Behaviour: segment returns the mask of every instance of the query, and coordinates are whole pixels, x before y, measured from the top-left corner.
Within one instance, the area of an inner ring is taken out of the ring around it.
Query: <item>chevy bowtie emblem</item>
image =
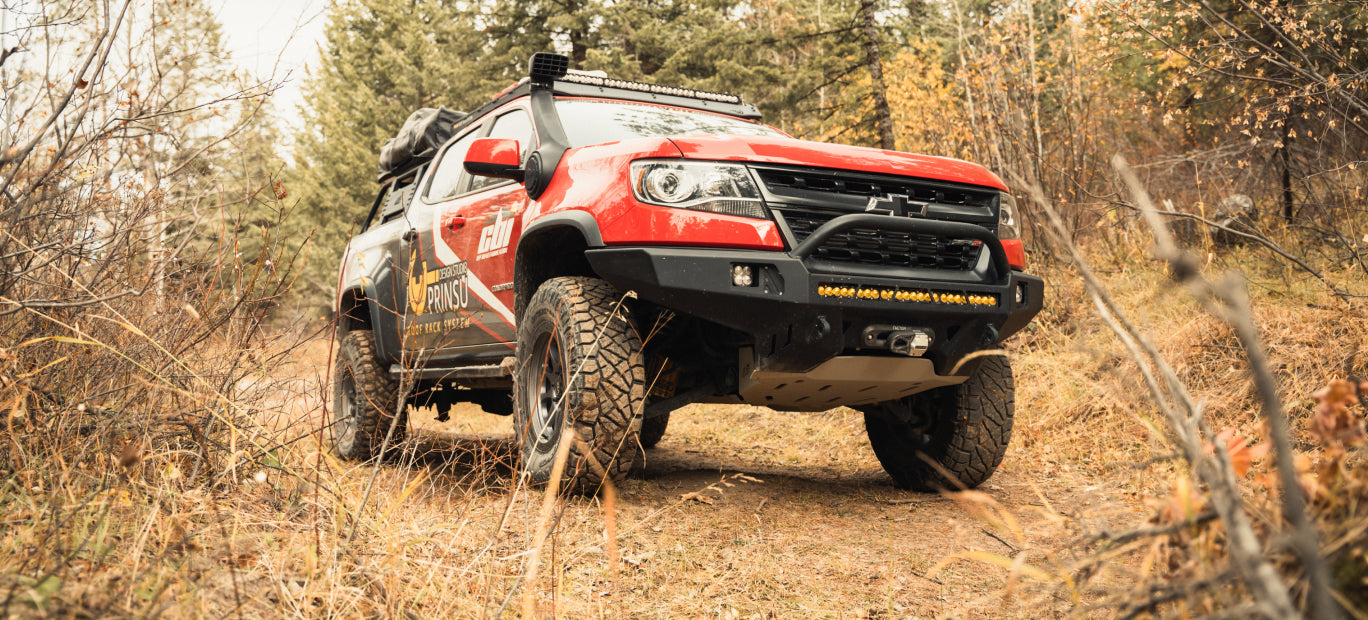
[[[870,196],[864,212],[871,212],[884,211],[894,216],[925,217],[927,214],[929,203],[921,202],[909,202],[908,197],[904,195],[892,194],[887,194],[881,197],[877,196]]]

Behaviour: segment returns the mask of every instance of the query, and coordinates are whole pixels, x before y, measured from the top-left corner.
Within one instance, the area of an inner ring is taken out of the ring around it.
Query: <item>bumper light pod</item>
[[[749,287],[754,285],[753,269],[750,265],[739,265],[733,265],[731,273],[732,282],[734,286],[743,287]]]

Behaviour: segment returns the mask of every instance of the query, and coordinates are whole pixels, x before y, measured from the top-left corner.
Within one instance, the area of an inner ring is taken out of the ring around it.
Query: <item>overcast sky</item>
[[[305,66],[316,64],[318,46],[322,43],[328,0],[211,0],[226,37],[225,42],[236,64],[263,79],[289,79],[275,95],[275,110],[292,134],[299,124],[297,108],[302,102],[300,86],[305,74]]]

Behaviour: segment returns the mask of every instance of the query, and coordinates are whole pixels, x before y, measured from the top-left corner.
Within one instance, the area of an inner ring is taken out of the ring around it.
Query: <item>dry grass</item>
[[[1131,363],[1096,316],[1067,269],[1045,266],[1052,298],[1044,316],[1010,346],[1018,383],[1017,433],[1001,470],[977,493],[937,496],[894,489],[867,445],[860,416],[848,410],[796,415],[752,407],[696,406],[676,413],[664,442],[620,488],[614,512],[606,512],[601,498],[571,497],[560,502],[534,598],[539,615],[561,617],[994,617],[1075,614],[1132,586],[1146,569],[1140,552],[1121,554],[1079,582],[1077,570],[1097,559],[1088,535],[1139,525],[1155,511],[1146,500],[1165,497],[1176,467]],[[175,399],[134,406],[107,432],[81,434],[95,413],[48,410],[48,420],[11,418],[5,491],[0,496],[0,562],[10,615],[491,617],[516,614],[517,584],[535,531],[543,490],[520,486],[512,468],[511,421],[463,406],[444,425],[414,411],[414,431],[400,456],[382,465],[368,506],[360,506],[373,466],[339,462],[320,436],[330,346],[321,338],[296,348],[289,339],[260,339],[232,394],[251,411],[210,436],[212,458],[196,473],[196,436],[165,430],[175,426]],[[1104,274],[1120,302],[1144,324],[1208,408],[1211,425],[1258,437],[1254,400],[1231,336],[1173,290],[1137,251]],[[1368,323],[1309,288],[1260,294],[1256,306],[1294,421],[1308,416],[1310,392],[1331,376],[1366,372],[1355,348]],[[38,433],[48,433],[41,453],[29,447]],[[619,570],[610,570],[609,548],[620,554]]]

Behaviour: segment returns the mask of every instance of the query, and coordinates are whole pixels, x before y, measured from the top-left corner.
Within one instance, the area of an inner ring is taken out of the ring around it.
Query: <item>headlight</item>
[[[758,187],[746,167],[741,165],[697,162],[663,161],[639,161],[631,164],[632,189],[636,198],[645,203],[763,219],[768,219]]]
[[[1015,199],[1011,194],[1005,193],[1000,193],[998,228],[997,232],[999,239],[1015,239],[1019,238],[1019,232],[1017,214],[1017,204]]]

